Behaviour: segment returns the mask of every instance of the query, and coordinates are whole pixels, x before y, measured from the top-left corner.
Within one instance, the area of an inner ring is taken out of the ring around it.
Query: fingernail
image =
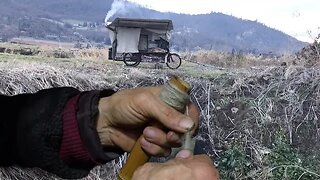
[[[174,142],[181,142],[181,137],[180,139],[179,135],[175,134],[177,133],[171,132],[170,133],[170,140]]]
[[[188,150],[181,150],[181,151],[177,153],[176,157],[179,158],[188,158],[192,156],[192,152]]]
[[[181,120],[179,124],[180,127],[186,129],[187,130],[191,130],[193,128],[194,124],[194,123],[190,118],[186,118],[186,119]]]

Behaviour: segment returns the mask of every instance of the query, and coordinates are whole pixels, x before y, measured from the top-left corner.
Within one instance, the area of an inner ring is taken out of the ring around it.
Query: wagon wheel
[[[131,53],[126,53],[123,57],[123,59],[124,63],[128,66],[134,66],[134,67],[139,65],[141,61],[141,57],[140,59],[139,56],[135,56]]]
[[[181,59],[179,55],[175,53],[169,53],[166,57],[166,65],[171,69],[176,69],[180,67],[181,63]]]

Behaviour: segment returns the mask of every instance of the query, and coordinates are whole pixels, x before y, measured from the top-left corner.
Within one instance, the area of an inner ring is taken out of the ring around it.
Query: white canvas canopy
[[[117,53],[135,53],[139,52],[138,45],[139,47],[139,42],[141,30],[140,28],[127,28],[121,27],[118,29],[117,38]]]

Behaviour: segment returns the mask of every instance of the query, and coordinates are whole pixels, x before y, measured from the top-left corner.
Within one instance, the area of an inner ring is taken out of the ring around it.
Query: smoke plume
[[[128,1],[122,0],[114,0],[111,6],[111,8],[108,12],[105,19],[105,24],[107,24],[108,20],[114,15],[118,12],[125,13],[126,11],[126,2]]]

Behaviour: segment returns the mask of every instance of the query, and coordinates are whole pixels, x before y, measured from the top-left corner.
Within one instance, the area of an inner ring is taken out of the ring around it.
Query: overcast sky
[[[225,14],[232,15],[240,18],[252,20],[256,20],[270,27],[277,29],[297,38],[298,39],[303,41],[312,42],[318,33],[320,33],[320,23],[319,19],[320,15],[320,0],[246,0],[129,0],[156,10],[164,12],[171,12],[193,14],[197,14],[215,12],[221,12]],[[311,31],[311,38],[308,32],[306,31]]]

